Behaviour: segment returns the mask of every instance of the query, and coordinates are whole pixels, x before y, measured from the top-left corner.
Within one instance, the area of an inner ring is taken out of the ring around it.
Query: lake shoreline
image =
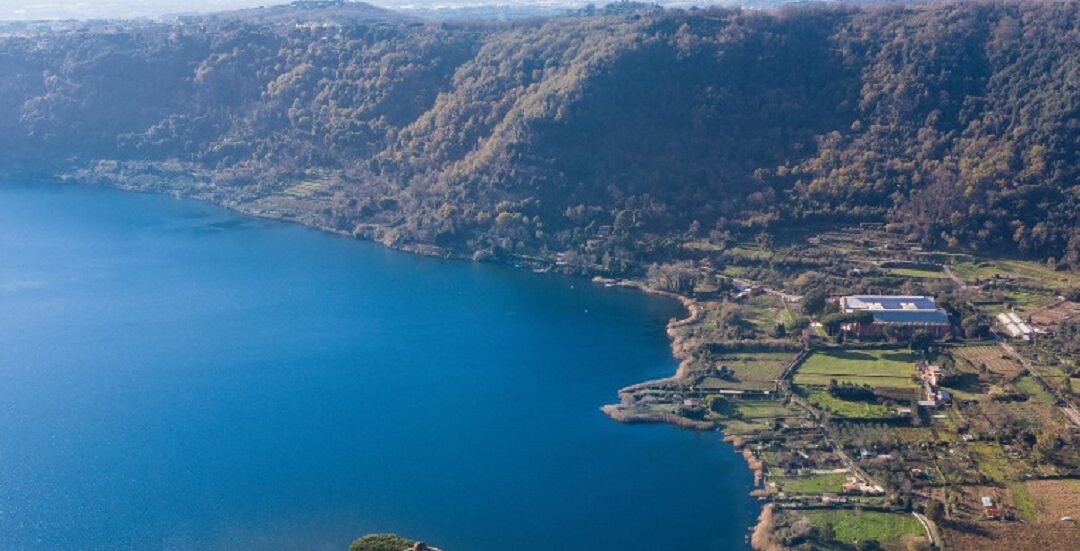
[[[679,327],[698,322],[704,313],[694,299],[674,293],[650,287],[642,282],[634,280],[609,278],[597,275],[592,278],[593,283],[606,286],[615,286],[639,291],[648,294],[670,298],[678,301],[687,312],[687,316],[680,319],[670,319],[665,329],[668,336],[673,357],[680,362],[675,373],[669,377],[634,384],[623,388],[618,391],[620,403],[602,406],[601,411],[617,422],[630,424],[643,423],[665,423],[692,430],[705,431],[715,429],[717,425],[711,421],[701,421],[687,418],[673,413],[659,412],[646,412],[634,410],[630,402],[630,395],[636,390],[650,385],[670,383],[678,384],[687,374],[692,360],[686,349],[684,339],[674,330]]]
[[[349,239],[372,242],[393,250],[447,260],[458,260],[487,263],[588,278],[595,284],[611,287],[618,287],[677,301],[686,311],[686,317],[670,319],[665,327],[671,356],[679,362],[674,374],[665,378],[637,383],[617,390],[619,403],[602,406],[599,410],[613,421],[625,424],[665,424],[697,432],[721,430],[714,421],[692,419],[677,414],[637,411],[627,403],[627,398],[637,388],[662,382],[677,383],[687,375],[692,361],[684,338],[675,330],[680,327],[699,322],[705,312],[695,299],[676,293],[653,288],[639,280],[610,278],[584,267],[567,268],[558,266],[553,260],[541,270],[534,266],[490,258],[478,258],[475,252],[471,254],[425,243],[404,243],[390,238],[391,227],[375,224],[361,224],[351,232],[328,226],[309,212],[290,214],[255,207],[252,203],[219,198],[199,191],[191,192],[191,187],[172,183],[170,178],[156,176],[146,179],[104,177],[83,172],[61,174],[56,180],[64,184],[99,187],[127,192],[167,196],[183,200],[193,200],[221,207],[242,215],[265,220],[295,224]],[[743,447],[740,438],[725,436],[722,440],[740,454],[754,479],[753,488],[757,488],[761,479],[760,462]],[[745,527],[748,534],[761,532],[765,516],[763,511],[755,523]],[[199,180],[198,175],[190,175],[187,185]]]
[[[33,275],[57,283],[30,292],[1,294],[6,306],[33,308],[46,300],[45,319],[24,329],[35,347],[15,347],[13,361],[55,369],[58,377],[22,374],[41,388],[40,396],[16,392],[13,384],[1,396],[23,409],[81,387],[69,403],[92,419],[106,402],[110,415],[92,428],[117,444],[91,468],[67,458],[68,447],[22,439],[20,453],[52,456],[56,467],[42,476],[86,479],[67,497],[36,496],[4,488],[0,500],[23,505],[21,515],[1,522],[4,542],[57,541],[45,547],[63,549],[59,528],[92,522],[94,510],[66,519],[51,512],[84,489],[126,505],[132,492],[153,496],[143,524],[96,527],[97,547],[119,547],[120,541],[140,541],[150,548],[178,533],[197,547],[246,548],[270,540],[329,542],[377,531],[421,534],[452,548],[495,549],[510,539],[521,547],[583,549],[582,541],[618,541],[629,549],[663,548],[659,541],[742,549],[742,533],[759,507],[743,497],[749,482],[717,435],[697,436],[680,431],[621,427],[596,414],[614,387],[673,371],[669,348],[655,332],[670,318],[685,316],[673,303],[571,279],[538,277],[493,266],[426,260],[332,237],[297,225],[262,222],[207,201],[177,201],[162,195],[36,179],[5,185],[5,251],[14,254],[8,281]],[[533,525],[509,535],[516,520],[498,516],[499,501],[461,490],[487,481],[503,482],[517,517],[532,510]],[[36,353],[61,317],[77,339],[85,326],[90,347],[59,345],[43,360]],[[4,426],[5,434],[55,425],[56,432],[78,421],[41,407],[39,420]],[[128,456],[165,475],[103,493],[109,482],[134,471]],[[241,489],[265,486],[264,480],[281,480],[275,495],[255,501]],[[219,435],[212,452],[188,451],[188,440],[203,434]],[[196,502],[206,491],[218,495],[230,510],[204,510]],[[449,509],[411,511],[417,491]],[[111,418],[145,419],[138,437]],[[322,487],[311,481],[337,469],[339,483]],[[71,271],[93,275],[92,284],[59,278]],[[190,490],[195,479],[224,481],[209,490]],[[223,523],[252,526],[241,534],[221,529]],[[569,474],[582,477],[577,484],[549,484]],[[483,457],[474,456],[476,442],[491,443]],[[444,312],[418,325],[416,313]],[[700,503],[694,512],[677,510],[686,501]],[[656,504],[655,512],[634,504],[640,498]],[[112,330],[126,343],[97,337]],[[252,469],[241,479],[231,476],[240,466]],[[458,502],[486,502],[458,512]],[[412,474],[430,467],[432,481]],[[620,527],[629,518],[637,528],[628,533]],[[403,376],[423,373],[422,385]],[[434,450],[436,465],[419,450]],[[490,503],[494,514],[479,514]]]

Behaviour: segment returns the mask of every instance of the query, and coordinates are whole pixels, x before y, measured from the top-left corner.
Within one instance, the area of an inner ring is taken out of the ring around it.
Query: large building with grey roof
[[[839,303],[843,313],[869,312],[871,321],[846,323],[841,328],[845,333],[858,337],[884,337],[888,333],[899,338],[907,338],[919,331],[925,331],[935,338],[940,338],[949,333],[951,326],[948,315],[943,309],[938,308],[933,298],[924,296],[853,295],[842,297]]]

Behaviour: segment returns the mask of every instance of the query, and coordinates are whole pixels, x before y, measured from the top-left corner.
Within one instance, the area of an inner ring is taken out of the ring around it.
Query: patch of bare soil
[[[1040,480],[1028,482],[1029,491],[1040,521],[1049,522],[1054,522],[1064,517],[1070,517],[1080,522],[1080,480],[1070,479],[1068,480]],[[1080,547],[1080,540],[1076,543]]]
[[[943,537],[949,549],[989,551],[1051,551],[1076,549],[1080,538],[1080,525],[1073,523],[974,522],[960,523],[953,522],[943,524]]]

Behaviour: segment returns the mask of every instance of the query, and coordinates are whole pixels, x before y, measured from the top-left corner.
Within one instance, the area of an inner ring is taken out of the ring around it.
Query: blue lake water
[[[359,534],[389,531],[427,540],[449,551],[739,549],[759,508],[746,497],[752,480],[740,457],[714,433],[698,434],[663,426],[626,426],[611,422],[598,411],[624,385],[672,373],[675,367],[663,329],[666,320],[681,313],[675,304],[630,291],[597,287],[585,281],[492,266],[423,258],[287,224],[253,219],[197,202],[45,183],[0,183],[0,550],[246,549],[343,550]]]

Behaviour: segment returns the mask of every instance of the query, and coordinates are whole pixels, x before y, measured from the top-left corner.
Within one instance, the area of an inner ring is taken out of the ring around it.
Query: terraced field
[[[997,259],[992,260],[984,259],[980,261],[955,263],[951,268],[954,274],[969,283],[990,280],[996,277],[1008,277],[1043,288],[1054,289],[1068,289],[1080,285],[1080,276],[1067,272],[1054,270],[1035,262],[1019,260]]]
[[[983,366],[990,372],[1011,380],[1022,374],[1023,369],[1019,362],[1012,358],[999,346],[995,344],[985,344],[970,346],[960,346],[949,349],[953,357],[966,363],[968,367],[977,370]]]
[[[912,268],[890,268],[884,271],[890,275],[912,278],[931,279],[944,279],[948,277],[944,272]]]

